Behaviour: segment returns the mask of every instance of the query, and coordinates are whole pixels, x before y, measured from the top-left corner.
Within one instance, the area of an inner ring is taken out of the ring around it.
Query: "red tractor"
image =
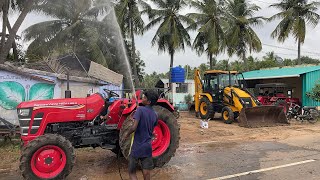
[[[280,106],[284,107],[284,112],[287,113],[289,108],[289,104],[296,104],[300,105],[301,104],[299,100],[299,98],[293,98],[291,97],[292,93],[292,88],[283,83],[268,83],[266,84],[257,84],[255,87],[255,95],[260,102],[264,105],[273,105]]]
[[[130,117],[137,107],[141,102],[142,91],[137,91],[136,94],[137,99],[127,99],[115,98],[116,100],[112,102],[101,94],[94,94],[86,98],[74,98],[58,99],[23,102],[18,105],[17,109],[21,131],[22,147],[20,162],[20,169],[24,178],[32,180],[41,179],[63,179],[69,175],[75,163],[75,159],[74,148],[93,147],[100,147],[111,150],[116,153],[120,152],[119,140],[122,132],[126,130],[130,121]],[[173,114],[174,108],[166,99],[159,99],[157,105],[153,107],[158,116],[158,124],[155,128],[152,144],[154,162],[156,167],[160,167],[167,163],[175,153],[179,145],[179,140],[180,136],[179,132],[180,128],[178,123]],[[100,119],[100,115],[108,109],[107,120]],[[105,90],[111,97],[120,97],[114,92]],[[128,149],[120,149],[124,154]]]

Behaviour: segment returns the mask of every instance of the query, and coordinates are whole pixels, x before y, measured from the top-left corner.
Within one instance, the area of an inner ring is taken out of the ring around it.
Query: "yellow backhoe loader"
[[[194,98],[195,102],[195,108],[196,116],[205,119],[212,118],[216,112],[221,113],[223,121],[228,124],[230,124],[238,117],[239,126],[248,127],[259,127],[281,125],[288,124],[288,122],[283,111],[283,108],[274,106],[262,106],[259,102],[246,88],[246,84],[242,74],[235,71],[231,71],[209,70],[205,72],[203,80],[201,78],[199,70],[195,70],[194,78],[195,84],[195,94]]]

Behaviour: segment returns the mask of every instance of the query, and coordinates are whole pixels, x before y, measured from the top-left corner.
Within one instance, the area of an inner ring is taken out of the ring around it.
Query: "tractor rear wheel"
[[[201,119],[208,119],[214,116],[214,109],[212,104],[207,97],[202,97],[200,101],[199,108],[200,115]]]
[[[75,158],[74,149],[71,143],[66,139],[62,136],[54,134],[45,134],[47,135],[40,136],[30,142],[24,147],[22,149],[22,153],[20,159],[20,165],[19,167],[23,177],[27,180],[41,180],[45,179],[56,180],[64,179],[70,174],[73,167],[75,163]]]
[[[175,117],[172,112],[165,108],[160,106],[153,106],[153,108],[156,112],[158,116],[158,125],[154,129],[153,133],[152,148],[153,152],[152,153],[153,158],[155,167],[161,167],[170,161],[171,157],[174,156],[176,151],[179,146],[180,132],[180,125]],[[123,155],[128,159],[131,143],[131,138],[129,138],[122,142],[120,141],[120,145]],[[133,123],[129,116],[124,122],[121,128],[120,133],[120,140],[125,133],[131,127]]]
[[[223,108],[221,113],[222,117],[222,120],[227,124],[231,124],[234,120],[234,113],[231,108],[226,106],[226,107]]]

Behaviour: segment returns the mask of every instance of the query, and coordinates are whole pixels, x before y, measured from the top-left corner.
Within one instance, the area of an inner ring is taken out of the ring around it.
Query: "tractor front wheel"
[[[62,136],[54,134],[45,134],[47,135],[40,136],[30,142],[24,147],[22,149],[22,153],[20,159],[20,169],[23,177],[27,180],[41,180],[45,179],[56,180],[64,179],[70,174],[73,167],[75,163],[75,158],[74,149],[71,143],[66,139]]]

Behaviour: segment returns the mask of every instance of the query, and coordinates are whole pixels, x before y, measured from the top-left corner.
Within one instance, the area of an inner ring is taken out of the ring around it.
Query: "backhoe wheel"
[[[275,104],[275,106],[282,107],[283,107],[284,112],[286,115],[289,109],[288,104],[285,100],[284,100],[278,100]]]
[[[200,108],[199,106],[200,115],[201,119],[208,119],[214,116],[214,111],[212,103],[211,103],[207,97],[202,97],[200,101]]]
[[[231,108],[230,108],[226,106],[226,107],[223,108],[221,114],[222,114],[222,118],[225,123],[227,124],[231,124],[234,120],[234,113]]]
[[[154,129],[153,133],[152,148],[153,152],[152,153],[153,158],[155,167],[161,167],[170,161],[171,157],[174,156],[176,151],[179,146],[180,132],[180,126],[177,121],[172,112],[167,109],[160,106],[153,106],[153,108],[156,112],[158,116],[158,125]],[[122,142],[120,140],[120,145],[123,155],[128,159],[131,137]],[[121,128],[120,133],[120,139],[122,139],[123,134],[127,131],[133,123],[128,117],[124,122]]]
[[[19,167],[23,177],[27,180],[41,180],[45,179],[52,180],[59,180],[64,179],[70,174],[73,167],[75,163],[75,158],[74,149],[71,143],[66,139],[62,136],[54,134],[45,134],[47,135],[40,136],[30,142],[22,149],[22,153],[20,159],[20,165]]]

